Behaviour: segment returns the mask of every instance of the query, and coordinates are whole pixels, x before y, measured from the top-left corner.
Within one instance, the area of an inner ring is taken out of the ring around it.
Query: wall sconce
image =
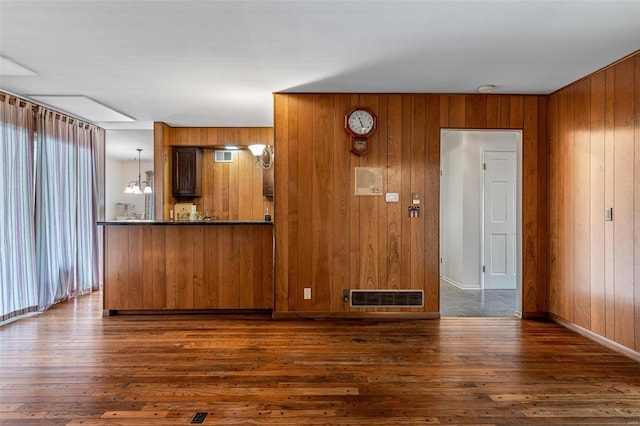
[[[138,154],[138,179],[136,180],[130,181],[124,191],[125,193],[130,194],[152,194],[152,188],[148,182],[141,180],[141,176],[140,157],[142,149],[137,148]],[[141,190],[141,186],[144,186],[144,190]]]
[[[268,145],[262,144],[253,144],[248,146],[249,149],[256,158],[256,168],[268,169],[272,167],[273,163],[274,156],[272,148]]]

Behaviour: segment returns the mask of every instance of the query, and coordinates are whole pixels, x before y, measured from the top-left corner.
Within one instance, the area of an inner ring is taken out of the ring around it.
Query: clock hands
[[[366,130],[366,128],[362,121],[361,117],[362,116],[358,115],[358,119],[361,125],[362,131],[363,134]]]

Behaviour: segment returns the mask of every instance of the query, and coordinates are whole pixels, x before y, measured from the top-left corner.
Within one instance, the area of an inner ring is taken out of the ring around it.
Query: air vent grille
[[[233,151],[229,150],[216,150],[218,151],[214,151],[214,162],[230,163],[233,162]]]
[[[420,307],[424,306],[424,294],[422,290],[351,290],[350,295],[351,307]]]

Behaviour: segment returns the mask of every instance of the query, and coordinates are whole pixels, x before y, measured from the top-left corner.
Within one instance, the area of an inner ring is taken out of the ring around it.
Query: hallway
[[[441,279],[440,284],[440,310],[442,317],[500,317],[511,318],[515,317],[516,290],[462,290],[455,286]]]

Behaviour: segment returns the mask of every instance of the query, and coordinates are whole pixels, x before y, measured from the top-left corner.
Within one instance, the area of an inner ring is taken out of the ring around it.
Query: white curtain
[[[0,158],[2,166],[0,172],[0,323],[17,316],[37,310],[37,284],[36,279],[34,214],[35,210],[34,159],[34,115],[31,104],[14,100],[10,102],[9,97],[5,96],[0,105]]]
[[[36,212],[35,217],[37,278],[39,286],[39,309],[46,309],[52,304],[71,297],[86,293],[99,287],[99,255],[97,222],[98,216],[98,175],[97,154],[104,142],[104,130],[91,126],[87,126],[74,120],[70,120],[44,108],[40,108],[36,120],[37,153],[36,168]]]

